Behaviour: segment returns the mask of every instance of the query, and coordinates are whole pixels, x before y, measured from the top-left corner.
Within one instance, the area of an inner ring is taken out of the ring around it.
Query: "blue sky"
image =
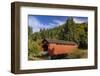
[[[40,31],[40,29],[44,29],[42,28],[48,29],[56,27],[61,25],[65,23],[68,18],[68,16],[52,16],[38,15],[29,15],[28,18],[28,25],[32,27],[33,31],[33,33],[36,32]],[[73,17],[75,23],[81,23],[88,22],[88,18],[86,17]]]

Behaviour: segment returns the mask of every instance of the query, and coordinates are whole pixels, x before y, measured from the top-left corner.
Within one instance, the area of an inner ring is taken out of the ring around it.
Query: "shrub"
[[[69,53],[67,56],[67,58],[71,59],[82,58],[87,58],[87,50],[86,50],[77,49],[73,50],[73,52]]]
[[[41,55],[41,47],[38,42],[39,41],[36,41],[28,40],[28,54],[29,60],[31,59],[35,59],[33,58]]]

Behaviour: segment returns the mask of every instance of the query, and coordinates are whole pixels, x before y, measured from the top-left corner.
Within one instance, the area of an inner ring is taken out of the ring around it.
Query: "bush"
[[[38,42],[39,41],[36,41],[28,40],[28,56],[29,60],[34,59],[34,57],[41,56],[41,47]]]
[[[73,50],[73,52],[69,53],[67,56],[68,59],[72,59],[83,58],[87,58],[87,50],[86,50],[77,49]]]

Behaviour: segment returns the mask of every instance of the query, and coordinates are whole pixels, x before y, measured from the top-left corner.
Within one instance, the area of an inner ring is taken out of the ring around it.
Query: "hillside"
[[[40,40],[45,38],[54,39],[62,40],[69,41],[73,41],[77,43],[77,44],[81,44],[82,46],[82,42],[85,43],[87,43],[87,30],[88,32],[87,25],[88,27],[87,23],[83,23],[79,24],[74,22],[73,19],[68,19],[70,20],[67,20],[65,24],[59,26],[51,29],[40,29],[40,31],[38,32],[33,33],[32,35],[32,39],[35,41],[39,39]]]

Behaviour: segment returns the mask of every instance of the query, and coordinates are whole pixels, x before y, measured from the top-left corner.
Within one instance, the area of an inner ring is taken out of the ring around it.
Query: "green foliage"
[[[37,56],[40,56],[41,54],[41,49],[40,42],[42,41],[38,40],[36,39],[38,38],[34,38],[33,40],[32,36],[32,32],[31,27],[28,27],[29,32],[28,33],[28,55],[29,57],[27,58],[31,59]],[[37,36],[36,35],[36,37],[37,37]]]
[[[39,46],[38,42],[33,41],[29,40],[28,43],[29,41],[29,47],[28,45],[30,52],[30,54],[31,52],[33,56],[37,56],[41,54],[38,53],[41,51],[41,47]]]
[[[74,52],[68,53],[69,54],[65,57],[69,59],[70,59],[83,58],[87,58],[87,50],[77,49],[75,50],[72,51]]]

